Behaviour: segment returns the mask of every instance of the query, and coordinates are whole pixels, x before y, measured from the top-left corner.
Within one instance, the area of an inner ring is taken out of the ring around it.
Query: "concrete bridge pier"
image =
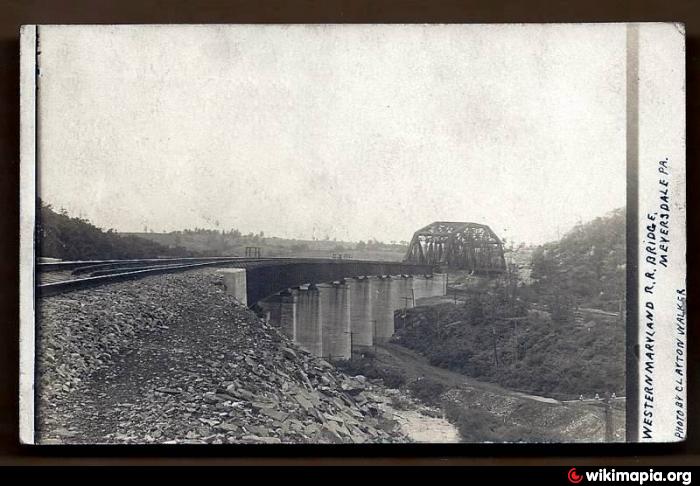
[[[445,274],[435,274],[428,276],[413,276],[413,291],[416,303],[420,299],[430,297],[446,295],[447,290],[446,288],[447,280]]]
[[[447,295],[447,274],[443,273],[434,273],[432,277],[434,284],[432,288],[434,292],[433,296],[443,296]]]
[[[373,302],[370,281],[367,277],[360,277],[350,280],[347,284],[349,288],[351,306],[350,311],[352,346],[352,352],[361,352],[373,346],[373,335],[372,312]]]
[[[280,327],[282,332],[288,337],[293,340],[296,340],[297,318],[297,290],[291,289],[292,290],[283,291],[280,295]]]
[[[361,352],[391,339],[395,331],[395,310],[414,307],[414,299],[445,294],[446,276],[442,274],[424,276],[396,275],[385,275],[373,277],[338,278],[332,283],[302,285],[286,290],[259,302],[268,320],[303,348],[315,356],[333,360],[350,358],[353,352]]]
[[[299,290],[297,298],[297,322],[295,342],[314,356],[321,357],[323,352],[322,345],[323,340],[322,333],[322,320],[319,289],[315,285],[311,284],[308,288]]]
[[[431,281],[422,276],[414,277],[413,282],[413,289],[414,297],[416,301],[425,297],[428,297],[430,292],[430,285]]]
[[[265,320],[272,325],[279,328],[286,336],[293,340],[296,340],[298,318],[297,317],[297,295],[298,291],[293,289],[289,289],[258,303],[265,316]]]
[[[394,319],[392,301],[391,297],[393,280],[391,276],[380,276],[369,280],[370,286],[371,298],[373,303],[372,310],[372,319],[374,339],[375,343],[383,343],[388,341],[394,334]]]
[[[247,297],[247,278],[245,269],[235,268],[218,269],[218,273],[222,275],[224,289],[226,293],[232,296],[240,303],[245,306],[248,306]]]
[[[331,360],[346,359],[351,358],[351,336],[350,315],[351,303],[348,287],[344,282],[331,284],[320,284],[319,287],[322,322],[322,356]]]
[[[277,294],[262,301],[258,302],[258,306],[262,309],[264,316],[266,322],[275,327],[279,327],[281,322],[281,295]]]
[[[396,310],[413,307],[412,279],[406,275],[395,278],[392,290],[392,307]]]

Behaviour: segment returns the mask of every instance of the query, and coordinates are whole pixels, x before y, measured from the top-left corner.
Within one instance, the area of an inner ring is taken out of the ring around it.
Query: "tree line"
[[[199,256],[196,252],[180,247],[168,247],[146,239],[135,236],[121,236],[112,229],[104,230],[96,226],[86,219],[78,217],[70,217],[66,210],[55,211],[51,205],[39,200],[37,206],[36,242],[37,256],[57,258],[65,260],[112,259],[153,258],[160,257],[180,257]]]

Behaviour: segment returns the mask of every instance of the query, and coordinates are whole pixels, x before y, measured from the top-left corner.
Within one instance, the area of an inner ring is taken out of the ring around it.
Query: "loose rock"
[[[37,434],[40,443],[327,443],[404,442],[409,441],[386,417],[382,422],[382,404],[392,400],[380,383],[344,375],[326,360],[315,358],[225,294],[219,274],[209,269],[182,273],[156,276],[43,298],[39,301]]]

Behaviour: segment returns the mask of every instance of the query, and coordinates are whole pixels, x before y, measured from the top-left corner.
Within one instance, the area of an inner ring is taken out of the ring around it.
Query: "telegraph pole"
[[[436,317],[437,315],[436,321],[436,325],[438,341],[441,337],[440,326],[440,314],[439,309],[436,309]]]
[[[605,442],[613,442],[613,416],[611,402],[611,398],[606,398],[604,407],[605,413]]]
[[[342,333],[344,334],[348,334],[349,335],[350,343],[350,358],[348,359],[352,360],[353,354],[353,334],[355,334],[351,331],[346,331]]]
[[[493,343],[494,360],[496,368],[500,367],[499,366],[498,360],[497,345],[497,337],[496,333],[495,326],[492,325]]]
[[[376,319],[371,321],[373,325],[373,340],[372,338],[373,349],[376,356],[376,351],[377,347],[376,344],[377,340],[376,323],[377,323]]]

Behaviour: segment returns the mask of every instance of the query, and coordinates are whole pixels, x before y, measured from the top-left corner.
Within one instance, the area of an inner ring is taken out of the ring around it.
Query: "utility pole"
[[[376,323],[377,323],[376,319],[371,321],[373,325],[373,340],[372,338],[373,349],[376,356],[376,350],[377,334]]]
[[[348,359],[352,360],[353,354],[353,334],[355,334],[351,331],[346,331],[342,333],[344,334],[348,334],[350,339],[350,358]]]
[[[440,313],[439,309],[436,309],[436,325],[438,341],[441,337],[440,326]]]
[[[518,335],[518,322],[524,318],[522,317],[512,317],[508,318],[503,318],[504,321],[513,321],[513,344],[514,362],[519,360],[519,354],[518,350],[519,348]]]
[[[606,443],[613,441],[613,416],[611,402],[611,398],[606,398],[604,407],[605,415],[605,439]]]
[[[407,296],[401,297],[404,301],[404,308],[402,314],[402,328],[404,329],[406,328],[406,324],[407,310],[408,303],[411,299],[411,297]]]
[[[495,326],[492,325],[493,343],[494,360],[496,368],[500,367],[499,366],[498,360],[497,345],[497,337],[496,333]]]

